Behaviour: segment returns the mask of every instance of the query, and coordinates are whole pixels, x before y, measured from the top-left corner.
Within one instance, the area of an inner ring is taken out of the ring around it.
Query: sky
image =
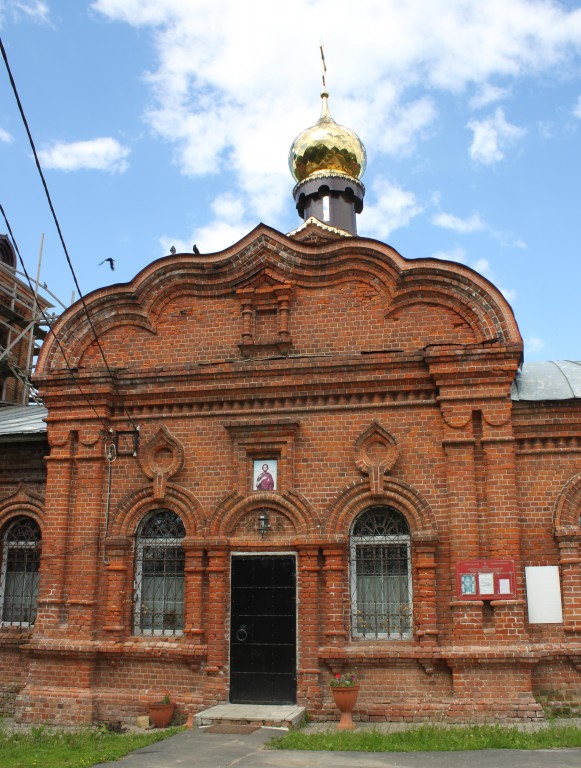
[[[581,359],[580,287],[581,283],[581,2],[540,0],[254,0],[0,0],[0,32],[74,269],[84,296],[104,285],[127,281],[174,245],[178,252],[216,252],[233,244],[260,222],[287,233],[301,224],[292,199],[293,180],[288,169],[288,150],[295,136],[319,118],[322,67],[319,46],[324,43],[330,111],[336,121],[356,131],[367,149],[365,208],[358,218],[358,234],[386,242],[407,259],[435,257],[462,262],[497,284],[513,307],[525,344],[525,361]],[[65,307],[71,302],[74,285],[4,65],[0,60],[0,200],[29,273],[35,277],[43,238],[41,280]]]

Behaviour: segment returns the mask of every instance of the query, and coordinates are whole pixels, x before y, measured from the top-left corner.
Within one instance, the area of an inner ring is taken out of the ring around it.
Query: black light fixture
[[[262,510],[258,517],[258,530],[262,537],[270,530],[270,526],[269,515],[267,510]]]

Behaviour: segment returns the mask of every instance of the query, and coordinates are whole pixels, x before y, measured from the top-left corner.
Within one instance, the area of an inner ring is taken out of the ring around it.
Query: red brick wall
[[[574,665],[570,660],[557,659],[542,662],[533,670],[533,685],[539,701],[551,714],[568,716],[574,714],[579,715],[581,711],[581,688],[579,684],[579,664],[576,669]]]
[[[562,666],[556,690],[570,701],[579,673],[564,656],[574,656],[581,627],[574,624],[576,532],[565,542],[555,537],[555,508],[564,485],[581,470],[580,406],[576,401],[560,405],[510,404],[510,388],[523,348],[510,307],[491,285],[465,267],[429,261],[407,262],[386,246],[361,239],[317,246],[294,242],[261,227],[234,250],[203,260],[177,256],[146,268],[129,287],[112,286],[93,293],[90,302],[109,365],[117,371],[112,385],[80,312],[73,306],[56,328],[72,360],[80,362],[79,379],[95,408],[79,395],[54,345],[42,351],[38,382],[50,412],[48,469],[39,616],[32,641],[42,647],[16,703],[20,718],[53,721],[129,718],[142,713],[151,692],[172,693],[182,714],[229,698],[229,566],[231,552],[296,552],[298,580],[298,701],[318,718],[334,716],[327,681],[331,672],[355,667],[363,678],[358,716],[370,720],[533,718],[542,714],[534,694],[548,697],[543,658]],[[348,535],[353,520],[364,508],[377,503],[392,505],[406,517],[411,531],[415,636],[398,642],[350,638]],[[158,506],[175,509],[186,525],[186,620],[183,636],[169,638],[132,635],[133,536],[144,514]],[[567,560],[569,624],[528,626],[524,587],[525,565],[559,564]],[[457,601],[454,568],[460,558],[510,558],[516,562],[517,600]],[[141,428],[138,456],[121,456],[112,464],[110,485],[104,450],[108,429],[129,430],[132,421]],[[257,495],[250,489],[251,463],[254,458],[279,457],[280,488],[276,493]],[[260,506],[269,505],[276,525],[264,539],[253,528]]]
[[[7,497],[16,490],[20,483],[25,484],[27,488],[39,494],[44,495],[46,472],[44,458],[48,452],[48,444],[44,438],[38,441],[21,443],[13,442],[8,444],[0,443],[0,490],[1,498]]]
[[[28,658],[20,652],[19,644],[27,642],[28,632],[18,637],[13,631],[12,637],[8,637],[6,630],[0,641],[1,645],[0,660],[0,716],[13,716],[16,696],[25,683],[28,675]]]

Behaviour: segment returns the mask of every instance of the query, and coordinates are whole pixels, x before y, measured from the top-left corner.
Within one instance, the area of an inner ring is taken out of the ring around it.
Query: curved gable
[[[429,259],[409,261],[385,244],[359,237],[314,243],[293,239],[261,224],[238,243],[221,252],[207,255],[179,254],[154,261],[130,282],[100,289],[86,297],[85,303],[110,366],[142,368],[162,364],[178,365],[277,354],[303,355],[391,350],[411,351],[433,345],[470,345],[496,340],[506,343],[522,343],[512,310],[500,292],[487,280],[463,265]],[[71,367],[103,368],[103,361],[82,305],[78,302],[61,316],[54,329],[60,344],[51,336],[42,348],[37,371],[40,376],[64,367],[63,350]]]

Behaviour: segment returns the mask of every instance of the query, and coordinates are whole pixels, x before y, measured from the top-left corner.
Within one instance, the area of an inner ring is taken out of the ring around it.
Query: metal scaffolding
[[[26,278],[25,274],[17,270],[3,251],[3,257],[0,266],[0,405],[15,404],[24,404],[37,399],[31,380],[40,347],[58,314],[50,311],[55,305],[51,300],[63,306],[43,283],[42,290],[50,299],[39,294],[41,257],[39,259],[36,281],[32,289],[22,278]],[[4,247],[8,241],[3,238]]]

